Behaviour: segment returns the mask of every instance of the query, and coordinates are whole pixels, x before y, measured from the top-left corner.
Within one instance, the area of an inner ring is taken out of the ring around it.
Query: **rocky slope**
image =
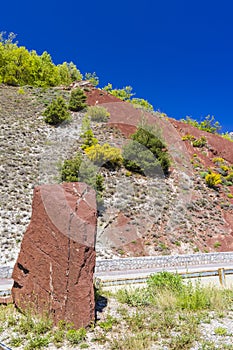
[[[97,243],[97,253],[99,257],[124,256],[133,255],[189,253],[199,251],[227,251],[233,249],[233,202],[228,193],[233,193],[233,186],[222,186],[217,190],[208,188],[200,174],[210,168],[216,168],[213,157],[223,157],[227,166],[233,165],[233,143],[219,136],[210,134],[169,118],[159,113],[147,113],[117,99],[98,89],[92,89],[87,92],[89,105],[103,104],[111,114],[108,124],[92,124],[93,130],[100,143],[108,142],[113,145],[120,147],[126,142],[129,134],[133,132],[142,118],[161,129],[172,160],[170,177],[161,176],[153,178],[130,174],[123,167],[114,172],[101,168],[100,172],[105,176],[104,206],[100,209]],[[23,94],[16,88],[1,85],[0,90],[1,147],[1,180],[1,232],[0,241],[1,251],[0,264],[14,264],[24,230],[30,221],[32,192],[36,184],[58,182],[58,163],[73,154],[80,144],[80,129],[83,113],[73,113],[72,123],[55,128],[45,124],[41,115],[43,110],[50,100],[60,92],[68,99],[69,92],[56,89],[47,90],[24,88]],[[207,142],[203,148],[193,147],[190,141],[182,141],[182,136],[189,134],[198,138],[205,135]]]

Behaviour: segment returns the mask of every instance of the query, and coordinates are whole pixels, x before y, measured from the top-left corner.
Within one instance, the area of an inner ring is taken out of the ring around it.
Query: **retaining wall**
[[[201,253],[185,255],[178,255],[156,256],[150,256],[129,258],[107,259],[97,260],[95,270],[96,272],[111,271],[135,270],[140,269],[154,268],[173,267],[184,266],[213,264],[218,263],[225,263],[227,268],[227,263],[233,263],[233,252],[227,252],[225,253],[209,253],[205,254]]]
[[[227,269],[227,263],[233,263],[233,252],[220,253],[200,253],[185,255],[177,255],[155,256],[135,257],[129,258],[107,259],[97,260],[96,263],[95,272],[114,271],[119,271],[132,270],[152,268],[175,267],[182,266],[203,265],[219,263],[224,264]],[[9,266],[2,266],[0,269],[0,278],[10,278],[12,273],[13,268]]]

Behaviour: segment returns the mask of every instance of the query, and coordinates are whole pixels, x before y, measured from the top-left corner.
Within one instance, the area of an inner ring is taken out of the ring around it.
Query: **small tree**
[[[69,103],[69,109],[73,111],[79,111],[85,108],[86,108],[86,96],[83,91],[79,88],[77,88],[71,91],[71,95]]]
[[[98,142],[97,138],[95,138],[92,130],[90,129],[88,129],[88,130],[84,132],[81,136],[83,140],[83,144],[81,146],[82,149],[85,150],[90,147],[96,145]]]
[[[153,130],[153,127],[144,123],[141,124],[137,130],[131,137],[135,142],[131,142],[124,147],[123,152],[124,164],[127,169],[143,173],[146,175],[160,174],[159,167],[166,174],[168,173],[170,164],[170,160],[167,152],[165,143],[161,139],[159,130]]]
[[[43,116],[45,116],[44,121],[49,124],[53,125],[57,125],[65,121],[69,121],[71,120],[71,116],[67,108],[67,106],[64,100],[60,95],[56,100],[53,100],[43,113]]]
[[[99,78],[96,74],[95,72],[91,73],[85,73],[85,80],[91,81],[89,82],[94,86],[100,85],[99,84]]]

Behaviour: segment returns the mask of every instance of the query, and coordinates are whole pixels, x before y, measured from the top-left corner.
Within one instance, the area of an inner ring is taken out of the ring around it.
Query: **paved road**
[[[215,271],[221,268],[229,269],[233,269],[233,263],[229,264],[223,263],[218,263],[216,264],[207,264],[200,266],[201,265],[196,265],[185,267],[184,266],[178,267],[154,268],[140,269],[121,271],[108,271],[95,273],[95,278],[99,279],[104,282],[105,281],[115,281],[119,280],[130,279],[145,278],[157,272],[165,271],[183,273],[187,273],[205,271]],[[11,293],[11,289],[13,284],[13,279],[0,279],[0,295],[8,295]]]
[[[201,266],[199,265],[193,265],[185,267],[184,266],[176,267],[171,267],[140,269],[131,270],[123,271],[111,271],[99,272],[95,274],[95,277],[102,279],[100,280],[105,280],[122,278],[145,277],[157,272],[165,271],[183,273],[189,272],[208,271],[217,270],[220,268],[233,269],[233,263],[229,264],[223,263],[219,263],[215,264],[206,264]]]

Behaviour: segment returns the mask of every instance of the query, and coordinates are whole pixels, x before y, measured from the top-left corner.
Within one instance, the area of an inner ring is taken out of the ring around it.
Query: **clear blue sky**
[[[137,97],[143,97],[153,104],[154,108],[166,113],[170,116],[178,119],[183,118],[187,115],[197,119],[204,118],[207,114],[214,115],[223,127],[223,131],[233,131],[233,0],[146,0],[142,1],[134,0],[120,0],[116,1],[104,0],[88,1],[70,0],[62,1],[58,0],[22,1],[13,0],[1,3],[0,22],[0,31],[16,32],[19,44],[35,50],[40,54],[44,51],[48,51],[56,64],[65,61],[73,61],[83,73],[95,71],[100,78],[100,87],[110,82],[117,88],[128,85],[133,87]]]

